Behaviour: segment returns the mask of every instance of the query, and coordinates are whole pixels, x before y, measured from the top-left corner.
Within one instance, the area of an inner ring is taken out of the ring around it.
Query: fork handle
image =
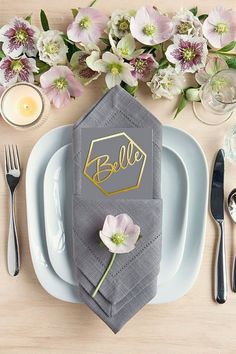
[[[8,256],[7,260],[8,266],[8,271],[11,276],[15,276],[19,273],[20,265],[19,247],[16,226],[15,218],[14,201],[14,192],[10,192],[10,215],[9,224],[8,245]]]

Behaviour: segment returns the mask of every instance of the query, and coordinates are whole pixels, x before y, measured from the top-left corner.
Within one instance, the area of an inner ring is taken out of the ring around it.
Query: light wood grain
[[[20,275],[14,279],[9,276],[6,269],[6,246],[8,221],[8,196],[3,173],[3,167],[1,164],[0,173],[0,343],[0,353],[43,354],[112,354],[236,354],[236,294],[229,291],[228,302],[223,305],[216,305],[212,299],[212,276],[214,252],[217,238],[217,230],[208,213],[205,239],[205,248],[200,273],[193,287],[181,300],[165,305],[148,305],[133,318],[116,336],[84,305],[75,305],[60,301],[47,294],[37,281],[30,257],[26,221],[24,175],[17,193],[17,216],[20,239],[22,265]],[[24,172],[30,151],[37,140],[46,132],[55,127],[74,122],[101,96],[100,82],[96,82],[87,88],[82,99],[78,99],[62,110],[52,110],[48,122],[40,128],[31,132],[23,133],[15,130],[0,121],[0,160],[3,160],[3,143],[14,142],[19,145]],[[236,120],[236,113],[228,123],[217,127],[205,126],[195,119],[190,106],[174,122],[172,118],[175,101],[164,101],[153,102],[147,90],[143,88],[137,98],[165,124],[180,128],[193,135],[201,145],[207,158],[210,171],[215,153],[222,146],[226,128]],[[64,30],[70,21],[70,8],[89,5],[89,1],[63,0],[16,1],[0,0],[0,26],[16,14],[26,16],[33,11],[33,20],[37,24],[40,7],[46,10],[52,27]],[[213,0],[193,2],[189,0],[177,1],[161,0],[152,2],[164,12],[173,12],[182,6],[189,8],[197,5],[203,14],[220,2]],[[233,255],[236,250],[236,231],[226,215],[227,270],[231,269]],[[143,0],[138,0],[134,2],[98,0],[97,6],[108,14],[116,8],[131,6],[137,8],[146,2]],[[236,167],[227,164],[226,175],[226,196],[236,183]],[[236,8],[235,0],[225,0],[223,6]]]

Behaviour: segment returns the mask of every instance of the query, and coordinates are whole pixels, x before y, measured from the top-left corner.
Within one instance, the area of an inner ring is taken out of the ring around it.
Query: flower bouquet
[[[26,81],[41,86],[51,102],[55,107],[59,108],[68,103],[71,98],[81,96],[84,87],[103,74],[105,81],[104,89],[109,89],[117,85],[122,85],[130,94],[135,95],[141,83],[147,84],[154,100],[163,97],[171,99],[179,95],[179,101],[175,116],[185,107],[188,101],[199,101],[199,88],[209,80],[216,72],[228,68],[236,69],[236,55],[232,52],[236,44],[236,12],[219,7],[212,9],[209,14],[198,15],[197,7],[190,9],[181,9],[172,17],[161,13],[156,7],[144,6],[137,10],[115,10],[109,18],[95,7],[95,0],[89,7],[85,8],[72,9],[73,20],[69,25],[66,33],[51,29],[45,13],[42,9],[40,14],[42,30],[31,24],[31,15],[24,18],[16,17],[0,29],[0,95],[6,87],[20,81]],[[189,73],[193,76],[194,84],[190,87],[186,87],[186,77]]]

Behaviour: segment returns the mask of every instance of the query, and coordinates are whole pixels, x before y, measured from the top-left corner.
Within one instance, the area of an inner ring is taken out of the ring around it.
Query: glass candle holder
[[[30,128],[37,127],[43,124],[46,120],[48,116],[50,108],[50,104],[47,98],[41,90],[40,88],[34,85],[27,82],[20,82],[9,87],[4,91],[1,97],[0,102],[0,111],[3,118],[7,123],[15,128],[22,130]]]

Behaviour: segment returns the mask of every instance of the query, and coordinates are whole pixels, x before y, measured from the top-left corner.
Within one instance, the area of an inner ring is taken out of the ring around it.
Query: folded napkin
[[[159,271],[161,255],[161,238],[162,204],[160,189],[162,131],[160,122],[128,93],[118,85],[105,94],[101,100],[79,121],[74,125],[73,132],[74,191],[73,206],[73,252],[82,299],[115,333],[140,309],[156,295],[157,287],[157,278]],[[81,129],[90,127],[109,128],[152,128],[153,132],[153,199],[146,200],[134,199],[110,199],[90,200],[82,195],[81,179],[83,168],[81,161],[82,142],[81,135]],[[106,247],[101,247],[98,231],[102,229],[105,218],[108,214],[117,215],[125,212],[133,219],[134,223],[140,225],[142,237],[138,241],[134,250],[130,253],[117,255],[111,270],[99,290],[95,298],[90,296],[104,273],[111,258],[111,254]]]

